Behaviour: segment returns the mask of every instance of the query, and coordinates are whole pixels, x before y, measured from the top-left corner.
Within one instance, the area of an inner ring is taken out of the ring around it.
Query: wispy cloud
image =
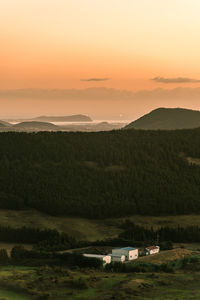
[[[167,83],[196,83],[200,82],[200,80],[191,78],[183,77],[168,78],[160,77],[156,77],[151,80],[153,80],[157,82],[169,84]]]
[[[86,82],[91,81],[106,81],[110,79],[111,78],[84,78],[86,79],[81,79],[81,81],[88,81]]]

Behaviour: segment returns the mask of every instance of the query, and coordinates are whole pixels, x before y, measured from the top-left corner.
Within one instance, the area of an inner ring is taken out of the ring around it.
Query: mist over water
[[[76,125],[95,125],[105,122],[111,124],[127,124],[132,121],[133,121],[132,119],[128,120],[112,120],[104,119],[100,119],[98,120],[93,120],[90,122],[53,122],[53,121],[49,123],[51,123],[59,126]],[[16,120],[14,121],[10,121],[11,124],[17,124],[21,122],[22,121]],[[40,121],[43,122],[45,121]]]

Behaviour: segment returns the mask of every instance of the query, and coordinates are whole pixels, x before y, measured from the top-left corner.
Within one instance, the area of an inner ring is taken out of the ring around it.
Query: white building
[[[148,247],[144,250],[146,250],[146,255],[148,255],[155,254],[160,252],[160,247],[158,246],[152,246]]]
[[[111,262],[111,255],[104,255],[90,254],[83,254],[83,256],[91,258],[96,258],[101,260],[106,264],[112,263]]]
[[[112,255],[116,256],[120,256],[124,255],[127,261],[128,260],[133,260],[138,258],[138,249],[130,247],[123,247],[125,248],[120,248],[112,249]]]
[[[109,254],[111,257],[112,262],[124,262],[126,259],[125,255],[117,255]]]

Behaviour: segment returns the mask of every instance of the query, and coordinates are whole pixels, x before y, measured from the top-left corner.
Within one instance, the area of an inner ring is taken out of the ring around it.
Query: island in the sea
[[[78,115],[62,116],[40,116],[33,119],[33,120],[49,122],[92,122],[92,119],[88,116],[80,114],[76,114]]]

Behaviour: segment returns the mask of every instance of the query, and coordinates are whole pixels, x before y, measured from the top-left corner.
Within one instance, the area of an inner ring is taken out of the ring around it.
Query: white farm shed
[[[151,247],[147,247],[146,250],[146,255],[148,255],[155,254],[160,252],[160,247],[158,246],[149,246]]]
[[[112,263],[111,262],[111,256],[109,255],[104,255],[90,254],[83,254],[83,256],[91,258],[96,258],[101,260],[106,264]]]
[[[124,262],[126,259],[125,255],[117,255],[109,254],[111,257],[112,262]]]
[[[128,260],[133,260],[138,258],[138,249],[130,247],[123,247],[125,248],[120,248],[112,249],[112,255],[117,256],[122,256],[124,255],[127,261]]]

